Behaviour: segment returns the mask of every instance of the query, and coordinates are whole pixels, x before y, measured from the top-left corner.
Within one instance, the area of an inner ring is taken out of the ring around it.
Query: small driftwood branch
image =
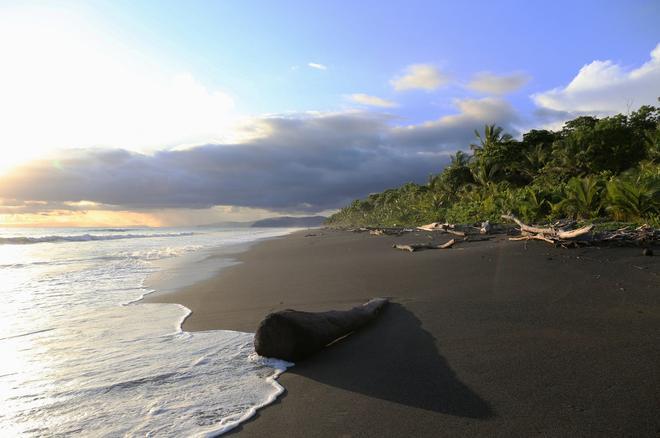
[[[452,247],[456,242],[453,238],[447,242],[443,244],[436,245],[430,244],[396,244],[392,245],[393,248],[406,251],[413,252],[421,250],[430,249],[448,249]]]
[[[429,245],[417,244],[396,244],[391,247],[397,249],[412,252],[414,252],[423,248],[427,248],[428,246]]]
[[[468,235],[463,238],[464,243],[465,242],[473,242],[488,241],[492,239],[492,237],[490,236],[476,235]]]
[[[410,228],[392,227],[361,227],[357,228],[350,228],[346,231],[357,233],[369,232],[370,235],[380,236],[385,235],[392,235],[399,236],[405,233],[411,232],[415,230]]]
[[[546,237],[542,234],[531,234],[526,236],[512,237],[508,240],[515,241],[540,240],[543,241],[550,243],[554,245],[556,241]]]
[[[437,222],[432,223],[428,224],[417,227],[418,230],[425,231],[432,231],[443,232],[459,236],[466,236],[465,232],[461,231],[455,230],[455,225],[446,223],[442,224]]]
[[[518,219],[512,215],[502,215],[501,217],[504,219],[515,222],[520,228],[521,232],[525,232],[533,234],[542,234],[555,235],[556,232],[554,228],[542,228],[530,226],[525,224]]]
[[[450,248],[456,243],[455,239],[452,239],[447,242],[443,244],[436,246],[436,249],[446,249]]]
[[[427,231],[432,231],[443,230],[450,225],[448,224],[441,224],[437,222],[432,223],[420,226],[417,227],[418,230]]]

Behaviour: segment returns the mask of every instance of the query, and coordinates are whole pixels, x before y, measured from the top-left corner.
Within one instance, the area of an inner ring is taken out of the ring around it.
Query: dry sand
[[[385,437],[494,436],[601,437],[605,436],[656,437],[660,435],[660,257],[644,257],[638,248],[556,249],[541,242],[509,242],[502,238],[486,242],[460,244],[452,249],[408,253],[391,249],[391,244],[428,240],[427,233],[394,237],[315,229],[260,243],[237,257],[242,263],[223,270],[218,276],[173,293],[150,296],[149,301],[178,302],[194,311],[183,327],[187,330],[227,329],[253,332],[266,313],[286,308],[310,311],[348,308],[377,296],[392,297],[393,303],[377,322],[290,369],[279,379],[287,393],[233,433],[243,437]]]

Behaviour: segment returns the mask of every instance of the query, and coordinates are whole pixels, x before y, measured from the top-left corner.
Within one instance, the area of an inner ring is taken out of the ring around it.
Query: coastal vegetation
[[[475,130],[475,142],[469,146],[470,152],[457,151],[442,172],[430,176],[426,184],[409,183],[354,201],[330,217],[326,223],[331,226],[414,226],[431,222],[470,223],[488,220],[496,223],[504,213],[511,213],[530,223],[570,219],[599,223],[622,222],[660,226],[660,107],[642,106],[635,112],[600,118],[589,116],[581,116],[566,122],[561,130],[530,130],[517,140],[496,125],[486,125],[481,132]]]

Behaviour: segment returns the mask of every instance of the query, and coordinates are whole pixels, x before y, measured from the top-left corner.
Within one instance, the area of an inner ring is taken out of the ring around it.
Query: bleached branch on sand
[[[443,244],[438,245],[426,244],[394,244],[392,247],[396,249],[412,252],[427,249],[448,249],[455,245],[456,241],[452,239],[447,242]]]
[[[594,226],[590,224],[574,230],[565,230],[560,228],[550,227],[543,228],[527,225],[512,215],[501,215],[503,219],[515,222],[520,228],[522,236],[509,238],[509,240],[519,241],[522,240],[539,240],[554,244],[561,244],[567,241],[583,236],[591,232]]]
[[[443,232],[459,236],[466,236],[465,232],[461,231],[455,230],[455,225],[446,223],[433,222],[429,224],[418,226],[417,229],[423,231],[436,231]]]

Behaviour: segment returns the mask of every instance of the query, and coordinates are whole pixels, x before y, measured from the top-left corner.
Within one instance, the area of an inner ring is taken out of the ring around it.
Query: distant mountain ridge
[[[315,216],[297,217],[284,216],[280,217],[269,218],[256,221],[250,227],[317,227],[323,225],[323,224],[327,218],[323,216]]]

